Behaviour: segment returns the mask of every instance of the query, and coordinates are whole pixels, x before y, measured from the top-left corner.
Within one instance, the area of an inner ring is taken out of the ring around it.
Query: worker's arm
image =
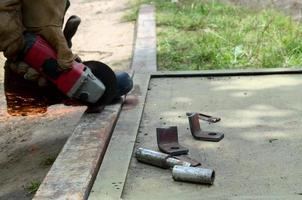
[[[21,9],[21,4],[19,0],[1,0],[0,3],[0,17],[1,21],[0,26],[0,51],[3,51],[5,56],[10,59],[16,59],[18,53],[23,47],[24,46],[23,35],[24,28],[22,24]]]
[[[0,51],[3,51],[6,57],[11,60],[15,60],[19,52],[24,47],[23,31],[29,31],[41,35],[44,39],[50,43],[53,48],[57,51],[59,67],[64,71],[69,70],[74,59],[72,52],[68,46],[62,30],[63,21],[66,10],[69,5],[68,1],[64,0],[0,0],[0,17],[1,21],[0,26]]]
[[[47,41],[48,41],[57,53],[58,57],[58,63],[60,68],[65,71],[71,68],[72,63],[74,59],[74,55],[68,46],[62,30],[63,22],[66,10],[69,6],[69,1],[65,0],[22,0],[22,11],[23,23],[27,31],[37,34],[41,35]]]
[[[38,0],[40,1],[32,0],[0,0],[0,17],[1,21],[0,26],[0,49],[8,59],[6,66],[16,73],[23,76],[26,79],[32,81],[38,81],[38,85],[45,85],[46,81],[40,77],[40,74],[21,60],[17,60],[20,50],[22,50],[25,42],[23,36],[23,31],[30,31],[41,35],[51,44],[58,54],[58,61],[60,69],[63,71],[70,69],[74,57],[71,51],[68,47],[64,36],[62,30],[63,19],[66,11],[69,6],[69,2],[65,0]]]

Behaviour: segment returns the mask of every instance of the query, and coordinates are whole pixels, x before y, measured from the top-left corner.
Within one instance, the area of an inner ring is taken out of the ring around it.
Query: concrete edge
[[[157,61],[156,30],[156,26],[155,7],[152,5],[142,5],[140,8],[138,17],[136,25],[136,29],[134,46],[132,64],[132,69],[136,72],[157,72]]]
[[[86,199],[91,189],[93,181],[101,163],[111,136],[112,130],[118,117],[121,107],[121,103],[119,103],[114,105],[106,106],[104,110],[100,113],[89,114],[85,113],[81,118],[79,123],[67,141],[56,160],[41,184],[33,199],[37,200],[48,199]]]
[[[133,151],[145,104],[145,102],[149,85],[150,75],[146,74],[134,74],[134,84],[135,82],[134,90],[127,96],[120,116],[115,127],[113,134],[103,161],[89,196],[89,200],[96,200],[103,199],[101,200],[114,199],[112,200],[120,199],[122,194],[125,183],[127,178],[128,170],[132,156]]]
[[[135,84],[134,89],[126,98],[122,111],[115,128],[105,156],[90,194],[89,199],[120,199],[121,197],[128,172],[128,168],[130,163],[143,111],[150,79],[150,74],[157,71],[156,27],[155,12],[155,7],[152,5],[142,5],[139,10],[139,14],[136,26],[135,42],[131,67],[131,69],[135,72],[133,80]]]

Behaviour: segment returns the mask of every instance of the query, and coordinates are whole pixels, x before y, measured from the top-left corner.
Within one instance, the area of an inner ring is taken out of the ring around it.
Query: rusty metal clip
[[[200,117],[199,113],[192,113],[192,114],[188,116],[190,127],[191,133],[192,135],[195,139],[207,141],[218,142],[224,138],[224,134],[216,132],[210,132],[201,130],[200,125],[199,119]]]
[[[165,153],[167,153],[173,156],[187,154],[189,151],[189,149],[184,147],[179,144],[178,139],[178,131],[176,126],[170,126],[172,127],[162,128],[158,128],[156,129],[157,133],[157,140],[158,146],[161,151]]]
[[[199,115],[199,119],[206,121],[210,123],[216,123],[220,121],[221,119],[222,118],[215,117],[201,113],[197,113]],[[186,114],[188,117],[194,114],[195,114],[195,112],[187,112]]]

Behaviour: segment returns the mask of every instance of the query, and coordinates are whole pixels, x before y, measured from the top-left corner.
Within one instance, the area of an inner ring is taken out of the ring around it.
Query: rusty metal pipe
[[[179,160],[170,156],[170,155],[163,153],[147,149],[142,148],[138,148],[136,152],[135,151],[135,155],[138,161],[160,167],[166,169],[167,169],[171,168],[177,165],[187,166],[191,166],[192,165],[188,162]]]
[[[197,183],[204,184],[208,184],[212,185],[214,183],[215,175],[215,171],[211,169],[198,168],[192,167],[178,166],[174,166],[172,172],[172,176],[175,181],[179,181]]]

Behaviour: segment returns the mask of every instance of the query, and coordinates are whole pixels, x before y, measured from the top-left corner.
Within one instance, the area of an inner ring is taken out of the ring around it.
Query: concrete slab
[[[152,5],[142,5],[140,8],[136,28],[136,37],[133,55],[132,65],[132,69],[138,72],[153,72],[157,71],[157,63],[156,32],[155,11],[155,7]]]
[[[190,149],[190,156],[199,160],[204,168],[212,168],[216,170],[216,179],[213,186],[207,186],[177,182],[173,181],[170,170],[164,170],[137,162],[135,158],[132,159],[122,197],[124,199],[271,199],[301,199],[302,188],[301,175],[302,161],[301,157],[302,149],[301,141],[302,137],[301,130],[302,109],[301,102],[302,74],[290,75],[241,76],[178,78],[152,78],[150,84],[143,116],[136,142],[136,148],[143,147],[157,150],[155,127],[178,125],[180,143]],[[219,143],[206,142],[194,140],[189,131],[188,119],[184,114],[188,111],[197,111],[221,117],[222,121],[214,125],[202,124],[204,129],[219,131],[225,133],[225,138]]]

